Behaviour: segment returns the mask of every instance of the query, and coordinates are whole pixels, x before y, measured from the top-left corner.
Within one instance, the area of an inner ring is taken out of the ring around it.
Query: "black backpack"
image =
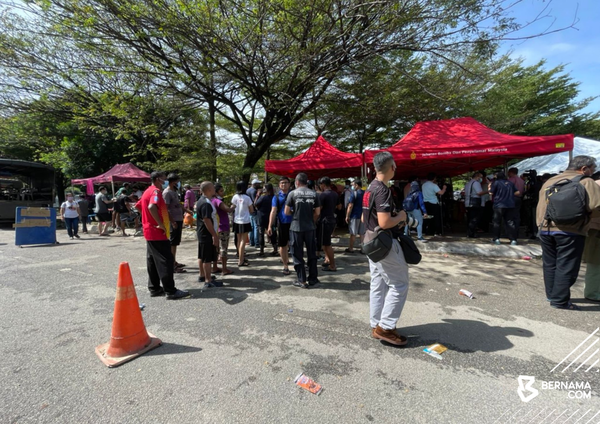
[[[127,200],[127,196],[121,194],[115,203],[114,208],[117,213],[126,213],[130,211],[126,207],[125,203]]]
[[[582,179],[587,177],[582,174],[572,179],[561,179],[545,189],[545,196],[547,207],[545,218],[548,222],[549,227],[551,222],[557,225],[573,225],[581,223],[581,228],[586,224],[589,218],[589,214],[587,209],[588,199],[588,195],[584,186],[580,183]]]

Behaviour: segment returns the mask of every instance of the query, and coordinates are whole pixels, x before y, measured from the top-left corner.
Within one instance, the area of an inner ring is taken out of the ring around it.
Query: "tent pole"
[[[362,167],[361,165],[361,181],[365,181],[365,166],[364,162]]]
[[[115,193],[114,182],[112,175],[111,177],[111,182],[112,192],[112,196],[115,197]]]
[[[268,173],[265,168],[264,183],[266,185],[268,181]],[[267,149],[266,160],[269,160],[270,158],[270,149],[271,148]]]
[[[573,150],[571,150],[573,149],[569,150],[569,162],[570,164],[573,159]]]

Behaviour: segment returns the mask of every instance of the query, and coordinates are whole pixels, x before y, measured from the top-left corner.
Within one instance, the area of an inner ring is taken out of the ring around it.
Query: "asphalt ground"
[[[465,256],[425,251],[422,263],[411,268],[409,296],[398,326],[409,339],[408,347],[395,348],[370,338],[368,262],[363,255],[343,253],[343,247],[335,246],[339,272],[320,274],[321,283],[308,291],[291,286],[292,277],[283,277],[278,257],[258,258],[256,249],[248,248],[249,267],[238,269],[230,259],[235,274],[224,278],[225,287],[202,291],[197,279],[196,241],[185,239],[179,249],[178,260],[187,264],[188,273],[175,275],[177,287],[193,292],[192,299],[169,301],[164,298],[150,298],[146,288],[145,241],[139,238],[85,236],[71,242],[63,229],[58,231],[59,245],[15,247],[13,230],[0,229],[0,310],[1,346],[0,423],[277,423],[313,422],[360,423],[513,423],[600,423],[600,367],[583,367],[573,372],[599,345],[583,353],[585,345],[554,370],[550,371],[587,338],[589,344],[600,341],[599,332],[589,337],[600,325],[600,305],[582,300],[584,267],[572,292],[573,301],[583,307],[581,312],[551,309],[544,296],[541,261],[481,256]],[[162,346],[118,368],[109,369],[100,362],[93,349],[110,338],[118,266],[123,260],[129,262],[139,301],[147,305],[142,314],[148,330],[164,341]],[[526,404],[517,395],[519,375],[534,376],[539,395]],[[293,379],[303,372],[324,387],[319,397],[294,385]],[[583,394],[575,390],[543,389],[544,381],[589,383]],[[437,342],[448,347],[441,360],[425,354],[422,348]],[[475,294],[474,300],[457,294],[463,288]],[[591,399],[569,399],[590,392]],[[578,355],[582,357],[562,372]]]

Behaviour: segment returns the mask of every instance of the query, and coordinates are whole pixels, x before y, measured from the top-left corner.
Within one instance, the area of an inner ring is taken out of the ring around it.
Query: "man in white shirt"
[[[483,175],[479,172],[473,173],[473,175],[471,180],[465,185],[465,207],[467,211],[467,220],[468,224],[467,233],[467,238],[477,238],[477,229],[482,215],[484,203],[483,205],[482,196],[488,193],[483,189],[481,184]]]
[[[442,233],[441,209],[437,195],[441,196],[445,194],[447,187],[445,184],[441,190],[436,182],[436,173],[429,173],[427,177],[427,182],[423,184],[422,188],[423,198],[428,215],[434,217],[430,220],[426,220],[425,227],[425,231],[427,235],[441,235]]]

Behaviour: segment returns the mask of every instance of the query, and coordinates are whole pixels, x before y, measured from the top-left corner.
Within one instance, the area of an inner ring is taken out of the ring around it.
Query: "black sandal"
[[[580,311],[581,309],[578,305],[571,303],[569,303],[566,307],[562,307],[551,305],[554,308],[558,309],[571,310]]]
[[[238,267],[249,266],[249,262],[246,260],[244,260],[244,262],[240,264],[238,264]]]

